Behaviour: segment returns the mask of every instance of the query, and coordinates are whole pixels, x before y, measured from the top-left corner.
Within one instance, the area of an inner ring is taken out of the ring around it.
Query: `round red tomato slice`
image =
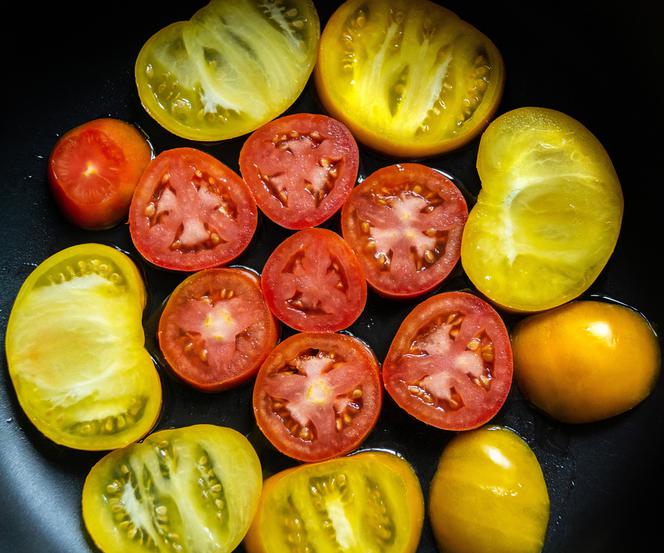
[[[359,445],[374,427],[382,405],[382,391],[377,362],[371,350],[362,341],[347,335],[328,333],[301,333],[290,337],[278,345],[267,358],[259,370],[253,393],[253,406],[258,426],[272,444],[284,454],[304,462],[320,461],[348,453]]]
[[[152,158],[152,148],[143,134],[135,127],[118,119],[100,118],[83,124],[65,133],[56,144],[48,161],[48,174],[52,192],[61,210],[72,223],[85,229],[101,229],[110,227],[118,223],[127,216],[133,193],[143,171]]]
[[[340,236],[329,230],[316,228],[300,231],[289,237],[275,249],[265,264],[261,283],[266,302],[274,315],[288,326],[301,331],[337,331],[348,327],[359,317],[366,303],[367,291],[363,271],[353,251]]]
[[[129,221],[132,240],[137,249],[148,261],[162,268],[185,271],[195,271],[228,263],[241,254],[251,241],[257,225],[257,207],[249,189],[240,177],[217,159],[201,151],[190,148],[178,148],[162,152],[149,164],[137,186],[131,205]]]
[[[323,115],[301,113],[280,118],[269,123],[253,133],[246,141],[240,154],[240,169],[243,177],[251,189],[261,210],[275,223],[289,229],[302,229],[317,226],[325,221],[340,209],[350,193],[357,177],[359,161],[359,151],[353,136],[343,123]]]
[[[273,317],[263,300],[258,277],[246,270],[235,268],[222,268],[201,271],[185,279],[172,293],[160,318],[158,336],[160,348],[167,362],[177,375],[192,386],[205,391],[217,391],[235,386],[255,375],[260,365],[277,342],[277,327]]]
[[[355,188],[342,210],[342,231],[344,237],[356,253],[363,266],[369,285],[381,295],[392,298],[411,298],[427,292],[439,285],[449,274],[459,259],[463,227],[468,216],[467,204],[459,189],[442,173],[421,164],[405,163],[390,166],[377,170]]]
[[[391,345],[383,365],[383,377],[386,389],[400,407],[419,420],[436,427],[448,430],[465,430],[478,427],[490,420],[505,403],[511,384],[513,371],[512,352],[508,332],[500,316],[489,304],[474,295],[462,292],[450,292],[433,296],[416,307],[403,321]]]

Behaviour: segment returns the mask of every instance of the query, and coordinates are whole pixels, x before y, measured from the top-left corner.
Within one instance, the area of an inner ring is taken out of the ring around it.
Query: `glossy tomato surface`
[[[195,271],[228,263],[242,253],[252,239],[257,223],[257,208],[251,193],[242,179],[219,160],[199,150],[191,148],[177,148],[161,152],[147,167],[138,184],[132,200],[129,217],[131,236],[137,250],[150,262],[162,268],[183,271]]]
[[[189,551],[232,551],[243,538],[257,508],[262,486],[261,464],[255,450],[244,436],[231,428],[202,424],[156,432],[142,442],[110,453],[92,467],[83,487],[82,508],[83,521],[94,543],[105,553],[127,553]]]
[[[245,540],[247,553],[290,553],[296,544],[302,551],[313,550],[323,553],[332,553],[342,549],[359,552],[382,551],[389,553],[413,553],[417,550],[423,521],[423,497],[418,478],[408,462],[393,454],[376,451],[371,451],[319,463],[304,465],[281,472],[266,480],[258,510]]]
[[[179,21],[164,27],[147,40],[138,54],[135,65],[136,86],[144,108],[164,128],[177,135],[188,139],[212,141],[236,137],[252,131],[282,113],[295,101],[307,82],[315,61],[320,30],[318,15],[311,0],[289,0],[285,2],[258,2],[254,0],[213,0],[186,21]]]
[[[317,89],[322,102],[329,112],[347,124],[360,141],[377,150],[394,156],[417,157],[434,155],[460,147],[476,136],[486,125],[497,108],[503,90],[504,68],[501,55],[492,42],[482,33],[450,11],[428,0],[349,0],[337,10],[324,28],[315,73]]]
[[[261,283],[267,304],[276,317],[289,326],[300,331],[335,331],[347,328],[360,316],[366,304],[367,292],[363,271],[353,251],[339,235],[326,229],[307,229],[290,236],[272,252],[264,267]]]
[[[527,398],[552,417],[565,422],[581,423],[599,420],[625,412],[644,400],[651,392],[660,374],[661,350],[658,338],[649,322],[637,312],[622,305],[596,301],[579,301],[524,319],[515,327],[512,338],[516,376],[519,387]]]
[[[134,126],[114,118],[102,118],[87,122],[65,133],[57,142],[49,158],[48,173],[51,189],[59,206],[67,218],[82,228],[101,229],[111,227],[127,217],[134,190],[143,171],[152,157],[151,146],[144,135]]]
[[[245,142],[240,155],[240,167],[243,178],[251,189],[261,210],[274,222],[288,229],[300,229],[318,226],[338,211],[347,199],[356,181],[359,161],[359,152],[353,136],[344,124],[325,115],[300,113],[274,120],[253,133]]]
[[[182,379],[198,389],[209,391],[218,391],[240,384],[255,374],[262,362],[274,346],[278,338],[277,325],[262,296],[259,278],[256,274],[238,268],[205,269],[187,278],[171,294],[160,318],[158,336],[160,349],[171,368]]]
[[[419,164],[405,163],[382,168],[370,175],[354,189],[342,212],[342,225],[343,235],[355,252],[361,262],[369,285],[380,294],[395,299],[410,298],[429,292],[446,278],[459,260],[463,227],[469,213],[463,195],[450,179],[435,169]]]
[[[402,408],[421,421],[446,430],[466,430],[478,427],[491,419],[503,405],[511,386],[513,369],[512,354],[508,332],[499,314],[479,297],[463,292],[449,292],[434,296],[418,305],[405,319],[397,332],[383,365],[383,377],[387,391]]]
[[[281,343],[272,351],[259,370],[253,393],[253,408],[258,426],[274,446],[283,453],[298,460],[308,462],[319,461],[342,455],[356,448],[373,428],[380,412],[382,401],[382,391],[378,366],[373,352],[361,341],[348,335],[329,333],[300,333],[290,337]]]

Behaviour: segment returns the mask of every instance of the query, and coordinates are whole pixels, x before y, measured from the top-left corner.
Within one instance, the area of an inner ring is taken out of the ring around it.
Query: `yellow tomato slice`
[[[261,466],[256,452],[244,436],[233,429],[211,425],[197,425],[188,427],[161,431],[151,435],[145,441],[108,454],[93,467],[85,481],[82,497],[83,520],[95,544],[105,553],[182,552],[209,552],[230,553],[244,537],[258,504],[262,485]]]
[[[62,250],[39,265],[23,284],[12,309],[6,334],[6,350],[10,375],[20,403],[29,418],[44,435],[58,444],[85,450],[105,450],[123,446],[144,436],[155,423],[161,407],[161,384],[152,360],[144,346],[144,335],[141,321],[145,298],[145,289],[137,268],[126,255],[110,247],[97,244],[84,244]]]
[[[423,498],[418,478],[408,463],[395,455],[383,452],[371,451],[347,457],[296,467],[274,475],[265,482],[259,507],[245,540],[245,547],[248,553],[290,553],[294,551],[314,551],[321,553],[344,551],[351,553],[379,552],[392,553],[411,553],[417,550],[423,521]]]
[[[135,77],[141,102],[150,115],[168,131],[188,139],[210,141],[232,138],[251,132],[285,111],[301,93],[313,69],[320,32],[319,18],[311,0],[285,0],[281,2],[259,2],[255,0],[213,0],[187,21],[174,23],[160,30],[147,41],[139,53],[135,66]]]
[[[448,10],[426,0],[351,0],[344,3],[332,16],[323,31],[315,73],[316,83],[321,100],[328,111],[347,125],[358,139],[370,147],[392,155],[412,157],[428,156],[451,150],[468,142],[484,128],[495,111],[502,94],[504,79],[504,65],[499,51],[486,36]]]
[[[539,553],[543,547],[549,516],[549,495],[538,460],[528,445],[515,432],[503,427],[487,427],[463,433],[453,438],[444,450],[430,488],[429,501],[429,515],[434,535],[441,551],[448,553]]]
[[[504,114],[489,125],[481,139],[477,162],[482,189],[466,223],[462,241],[461,258],[464,269],[475,286],[492,301],[508,309],[525,312],[549,309],[575,298],[592,284],[606,264],[616,245],[623,213],[623,196],[618,178],[608,155],[598,140],[581,124],[565,114],[545,108],[521,108]]]

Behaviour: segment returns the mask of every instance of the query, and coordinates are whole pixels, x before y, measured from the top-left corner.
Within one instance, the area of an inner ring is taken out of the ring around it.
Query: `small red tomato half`
[[[260,368],[253,392],[253,407],[258,426],[272,444],[284,454],[304,462],[321,461],[350,452],[360,444],[374,427],[382,405],[382,390],[377,362],[371,350],[361,341],[348,335],[329,333],[301,333],[290,337],[279,344],[270,354]]]
[[[251,189],[261,210],[275,223],[289,229],[302,229],[318,226],[339,210],[348,197],[356,181],[359,162],[359,151],[353,136],[344,124],[325,115],[301,113],[276,119],[254,132],[246,141],[240,154],[239,164],[242,176]]]
[[[356,253],[364,269],[368,283],[378,294],[394,299],[415,297],[432,290],[446,278],[459,260],[462,231],[469,213],[464,197],[456,186],[440,172],[421,164],[405,163],[385,167],[373,173],[354,189],[342,210],[342,234]]]
[[[175,374],[194,387],[206,391],[218,391],[238,385],[254,375],[277,341],[277,324],[263,300],[258,277],[247,270],[235,268],[222,268],[201,271],[185,279],[172,293],[160,318],[158,336],[160,349]]]
[[[268,259],[263,270],[261,283],[265,299],[272,313],[288,326],[301,331],[335,331],[347,328],[359,317],[366,303],[367,293],[366,283],[362,269],[353,251],[340,236],[329,230],[316,228],[300,231],[289,237],[277,247]]]
[[[80,227],[93,230],[108,228],[126,218],[134,190],[145,168],[152,158],[152,148],[143,134],[134,126],[114,118],[102,118],[87,122],[67,132],[57,142],[48,160],[48,176],[52,192],[58,205],[66,217],[74,224]]]
[[[199,150],[191,148],[178,148],[161,152],[148,166],[139,182],[132,200],[129,219],[131,236],[136,249],[150,262],[162,268],[191,272],[226,264],[241,254],[252,240],[257,224],[257,207],[249,189],[242,179],[219,160]]]
[[[384,387],[400,407],[416,418],[430,425],[447,430],[466,430],[478,427],[490,420],[504,404],[511,386],[513,371],[512,352],[508,332],[499,314],[487,303],[474,295],[463,292],[450,292],[434,296],[419,304],[403,321],[391,345],[383,365]]]

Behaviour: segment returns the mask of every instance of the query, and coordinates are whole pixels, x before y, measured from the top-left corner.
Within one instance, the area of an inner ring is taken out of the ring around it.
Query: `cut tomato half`
[[[255,374],[260,365],[277,341],[277,326],[271,313],[263,300],[258,277],[246,270],[234,268],[222,268],[201,271],[189,277],[178,286],[170,296],[160,319],[158,335],[160,348],[166,360],[176,374],[186,382],[199,389],[209,391],[217,391],[238,385]]]
[[[342,234],[358,256],[370,285],[378,293],[389,298],[410,298],[428,292],[437,286],[447,277],[459,259],[463,227],[468,215],[465,199],[457,187],[442,173],[421,164],[405,163],[382,168],[367,177],[353,192],[342,210]]]
[[[258,426],[272,444],[284,454],[305,462],[319,461],[348,453],[359,445],[374,427],[381,408],[382,392],[377,362],[371,350],[362,341],[347,335],[328,333],[301,333],[290,337],[276,347],[261,366],[254,387],[253,406]]]
[[[391,345],[383,365],[383,376],[386,389],[399,406],[421,421],[445,430],[465,430],[478,427],[490,420],[504,404],[511,386],[513,370],[512,352],[508,332],[500,316],[489,304],[475,296],[464,292],[450,292],[434,296],[419,305],[405,318]]]
[[[249,189],[240,177],[217,159],[201,151],[190,148],[178,148],[162,152],[147,167],[135,191],[130,210],[130,229],[133,242],[137,249],[148,261],[162,268],[185,271],[195,271],[228,263],[242,253],[252,239],[257,223],[257,207]]]

